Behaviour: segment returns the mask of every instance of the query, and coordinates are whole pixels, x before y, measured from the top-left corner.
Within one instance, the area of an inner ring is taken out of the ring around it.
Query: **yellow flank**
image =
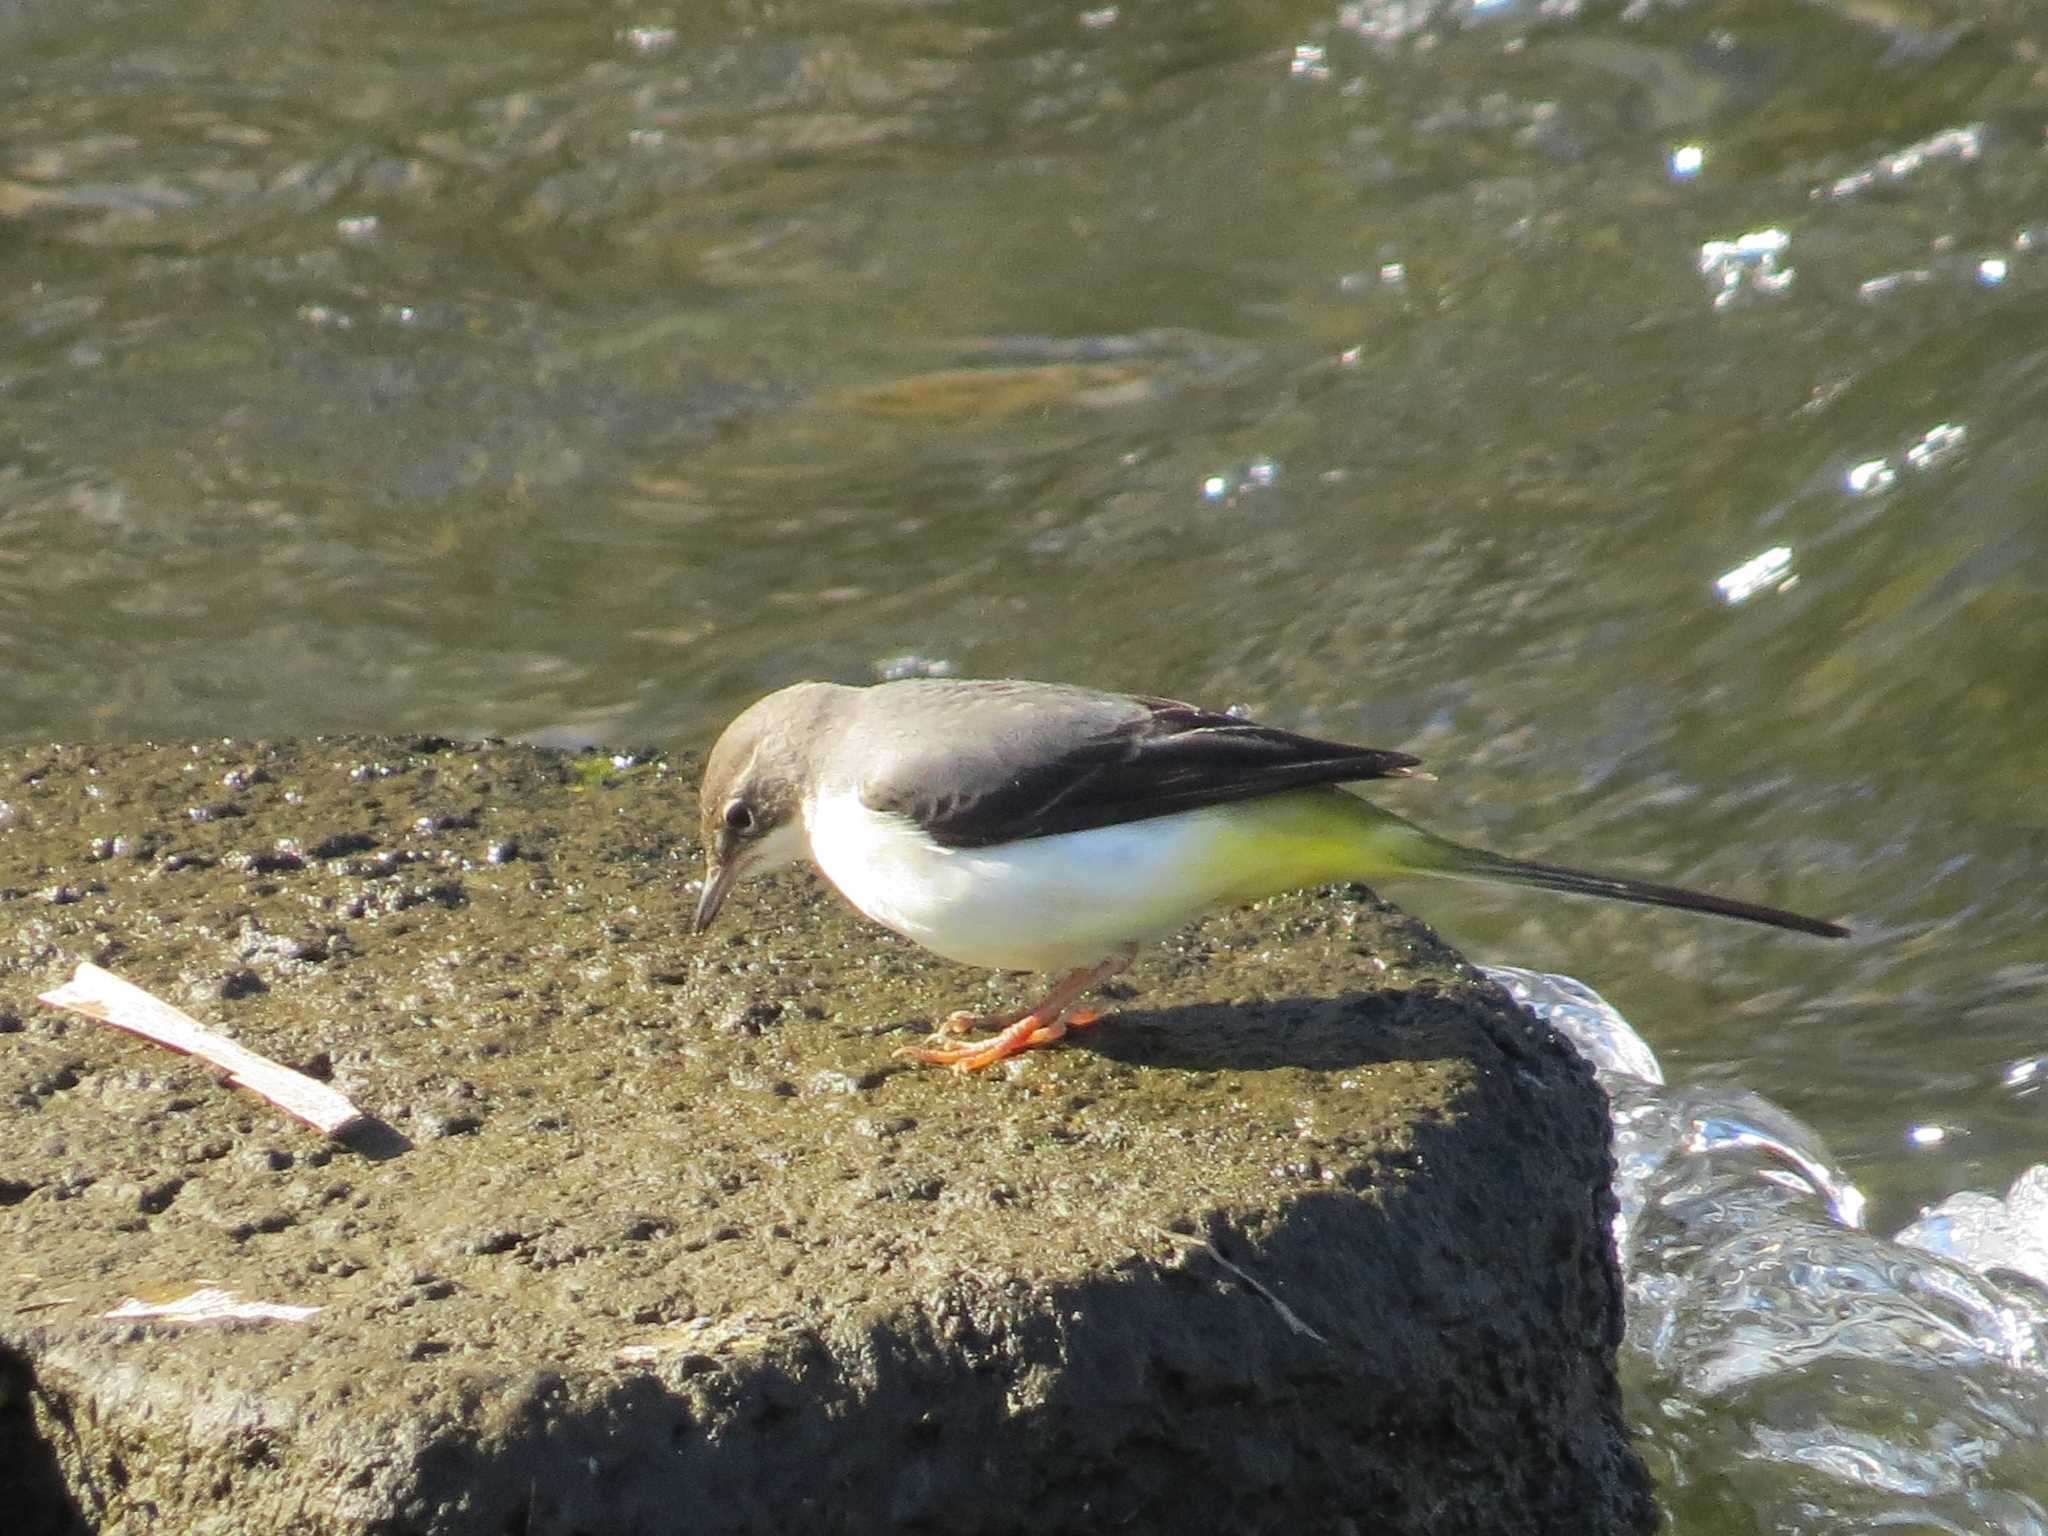
[[[1406,873],[1450,871],[1455,865],[1458,848],[1340,788],[1318,787],[1233,802],[1215,809],[1218,830],[1205,852],[1206,876],[1220,903],[1238,904],[1310,886],[1352,881],[1371,881]]]

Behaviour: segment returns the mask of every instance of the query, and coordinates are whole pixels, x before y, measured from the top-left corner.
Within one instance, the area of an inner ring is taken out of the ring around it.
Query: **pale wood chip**
[[[197,1324],[210,1323],[255,1323],[304,1321],[322,1310],[319,1306],[242,1300],[235,1292],[224,1288],[204,1287],[172,1300],[151,1301],[130,1297],[101,1316],[108,1320]]]
[[[226,1073],[230,1082],[256,1093],[291,1115],[333,1137],[366,1118],[345,1096],[327,1085],[250,1050],[206,1028],[180,1010],[95,964],[80,962],[71,981],[38,997],[40,1002],[98,1020],[202,1060]]]

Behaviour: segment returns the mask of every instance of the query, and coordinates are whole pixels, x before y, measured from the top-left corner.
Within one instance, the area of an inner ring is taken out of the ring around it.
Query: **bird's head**
[[[802,823],[802,797],[807,778],[808,750],[820,702],[813,693],[830,685],[798,684],[770,695],[748,708],[726,728],[707,758],[700,791],[700,835],[708,863],[693,927],[700,934],[713,922],[733,884],[803,859],[807,852]]]

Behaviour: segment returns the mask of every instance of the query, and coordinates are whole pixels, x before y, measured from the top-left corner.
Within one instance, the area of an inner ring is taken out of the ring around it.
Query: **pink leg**
[[[1091,968],[1080,968],[1060,976],[1040,1003],[1019,1014],[982,1019],[963,1012],[951,1015],[939,1026],[938,1035],[959,1035],[979,1027],[997,1027],[1000,1031],[990,1039],[953,1044],[900,1048],[894,1055],[924,1063],[950,1066],[960,1072],[977,1072],[1000,1060],[1061,1039],[1070,1028],[1085,1027],[1100,1018],[1098,1013],[1077,1011],[1074,1006],[1088,990],[1122,972],[1131,963],[1132,953],[1127,950]]]

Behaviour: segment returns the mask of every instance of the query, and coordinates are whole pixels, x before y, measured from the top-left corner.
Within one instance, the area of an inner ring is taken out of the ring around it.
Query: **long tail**
[[[1840,925],[1769,906],[1652,882],[1509,858],[1447,840],[1344,789],[1319,787],[1259,797],[1212,810],[1212,852],[1218,872],[1212,895],[1218,902],[1247,901],[1312,884],[1355,879],[1373,885],[1386,878],[1420,874],[1522,886],[1718,915],[1827,938],[1847,937],[1849,931]]]
[[[1848,937],[1850,930],[1840,925],[1774,907],[1683,888],[1535,862],[1515,860],[1431,837],[1443,859],[1431,871],[1444,876],[1535,887],[1546,890],[1712,914],[1828,938]]]

